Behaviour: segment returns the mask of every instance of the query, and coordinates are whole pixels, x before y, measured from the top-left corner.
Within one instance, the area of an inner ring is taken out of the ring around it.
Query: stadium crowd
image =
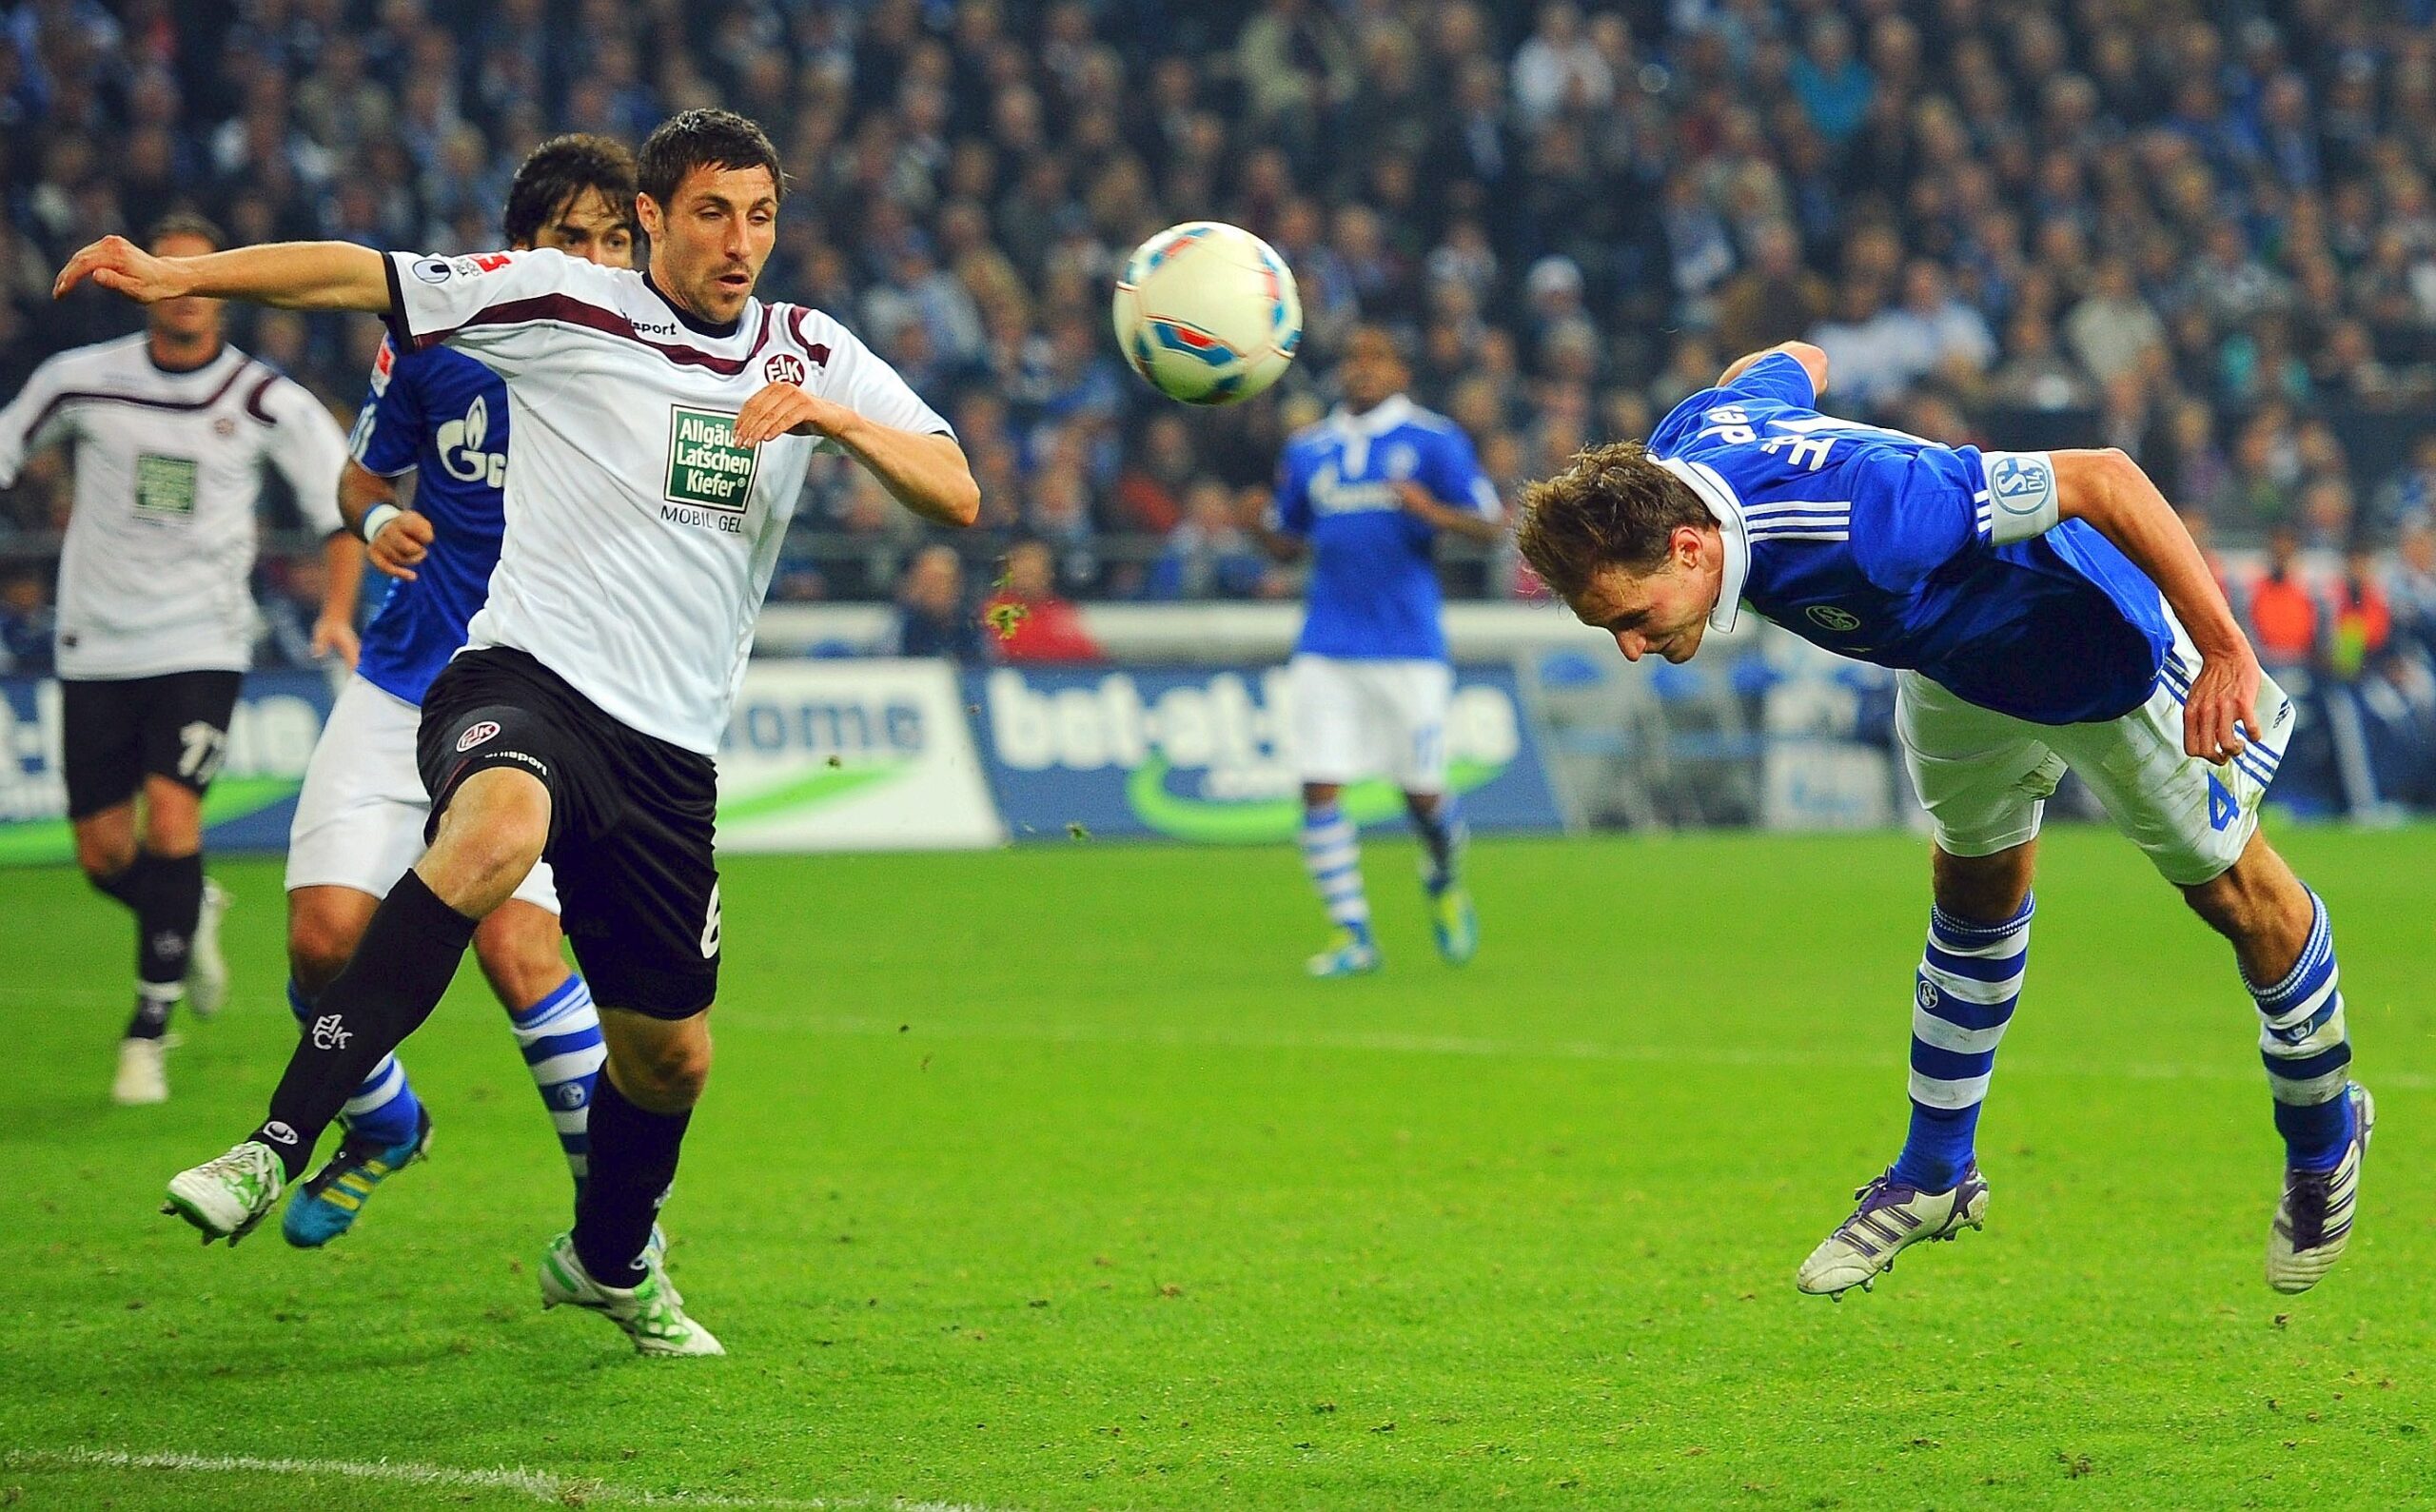
[[[129,329],[129,311],[96,293],[53,305],[47,284],[68,248],[191,203],[245,240],[324,236],[450,253],[493,245],[503,183],[532,144],[563,128],[638,136],[670,110],[722,102],[766,123],[795,175],[764,293],[821,305],[854,324],[957,424],[985,488],[985,542],[966,563],[943,562],[856,468],[819,473],[777,595],[808,599],[979,599],[1014,539],[1045,548],[997,597],[1262,598],[1292,591],[1243,531],[1286,432],[1324,411],[1335,350],[1356,320],[1386,322],[1408,341],[1417,398],[1460,419],[1502,487],[1551,470],[1586,440],[1638,432],[1739,351],[1800,334],[1832,353],[1836,404],[1947,441],[2119,444],[2147,463],[2200,532],[2266,561],[2229,576],[2269,654],[2341,677],[2378,675],[2436,709],[2436,439],[2408,442],[2436,378],[2436,1],[1664,0],[1526,8],[1457,0],[20,0],[0,18],[0,393],[49,352]],[[1297,270],[1308,326],[1301,363],[1273,397],[1215,413],[1167,405],[1125,373],[1107,330],[1107,286],[1125,252],[1161,225],[1215,215],[1268,236]],[[235,337],[351,414],[380,331],[370,320],[243,312]],[[38,660],[46,552],[67,496],[53,468],[0,499],[0,649]],[[274,657],[319,593],[309,569],[272,555],[263,569]],[[1460,588],[1493,597],[1532,591],[1508,558],[1457,564]]]

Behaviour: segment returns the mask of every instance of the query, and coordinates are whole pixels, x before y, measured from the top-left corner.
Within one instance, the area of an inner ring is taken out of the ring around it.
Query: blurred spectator
[[[2109,258],[2098,265],[2090,293],[2073,307],[2065,322],[2065,334],[2075,359],[2103,385],[2145,362],[2151,350],[2165,345],[2164,324],[2137,291],[2130,265],[2122,258]]]
[[[20,570],[0,580],[0,671],[27,674],[49,674],[53,666],[55,620],[47,584],[41,574]]]
[[[1186,495],[1187,512],[1184,521],[1172,531],[1146,583],[1145,598],[1162,600],[1254,598],[1262,596],[1270,575],[1269,560],[1239,524],[1233,496],[1224,483],[1212,478],[1196,479]]]
[[[2321,645],[2322,615],[2318,598],[2305,579],[2299,559],[2300,545],[2297,530],[2289,524],[2274,526],[2269,536],[2267,565],[2248,593],[2250,636],[2264,666],[2270,672],[2305,668],[2313,661]]]
[[[2406,521],[2401,533],[2389,595],[2398,634],[2414,643],[2424,660],[2436,670],[2436,517],[2421,516]]]
[[[2328,672],[2343,681],[2357,681],[2367,668],[2384,654],[2391,638],[2393,626],[2391,609],[2378,578],[2373,553],[2364,545],[2357,545],[2345,553],[2343,572],[2331,594],[2329,631],[2324,660]]]
[[[1750,264],[1726,283],[1719,295],[1716,338],[1721,346],[1739,355],[1806,334],[1830,312],[1833,289],[1822,276],[1801,265],[1799,241],[1788,223],[1774,220],[1763,223],[1753,234]]]
[[[897,596],[895,620],[879,647],[880,654],[911,658],[945,658],[966,665],[977,665],[985,658],[981,621],[966,601],[962,560],[953,547],[935,543],[917,552],[908,567]]]
[[[984,605],[981,618],[991,632],[987,645],[994,659],[1016,663],[1071,663],[1103,661],[1106,656],[1084,625],[1081,610],[1056,593],[1052,554],[1046,543],[1036,540],[1018,541],[1008,553],[1005,574],[997,589]]]

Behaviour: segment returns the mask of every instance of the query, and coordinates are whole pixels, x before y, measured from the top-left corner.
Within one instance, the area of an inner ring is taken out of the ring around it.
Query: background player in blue
[[[475,359],[444,346],[404,355],[384,339],[339,488],[341,513],[367,540],[372,561],[398,580],[365,632],[355,676],[339,697],[300,794],[288,856],[290,1005],[305,1033],[314,1032],[313,1000],[348,962],[378,903],[422,853],[429,802],[414,760],[420,707],[428,685],[466,639],[467,621],[481,607],[501,545],[509,412],[502,380]],[[586,1176],[590,1092],[605,1055],[599,1016],[585,983],[563,963],[558,902],[548,863],[541,863],[474,934],[476,957],[502,1005],[579,1185]],[[545,246],[609,266],[632,266],[636,167],[630,151],[605,137],[576,135],[544,142],[522,163],[510,189],[502,226],[511,247]],[[425,1152],[432,1124],[395,1056],[383,1059],[345,1106],[346,1136],[333,1158],[297,1191],[282,1223],[288,1243],[316,1247],[348,1229],[379,1183]],[[413,475],[411,507],[400,507],[392,479]]]
[[[1324,421],[1296,434],[1287,445],[1263,539],[1281,560],[1311,552],[1306,616],[1289,669],[1293,745],[1303,782],[1302,852],[1335,930],[1331,944],[1307,963],[1311,974],[1326,977],[1371,972],[1381,965],[1359,866],[1356,827],[1342,806],[1344,785],[1376,775],[1397,781],[1427,855],[1424,875],[1439,951],[1451,963],[1466,962],[1477,949],[1477,922],[1459,872],[1464,832],[1455,795],[1446,790],[1445,725],[1452,686],[1432,547],[1441,531],[1485,542],[1503,537],[1499,500],[1461,428],[1404,397],[1409,373],[1390,335],[1367,325],[1349,334],[1340,373],[1344,403]]]
[[[2291,734],[2292,706],[2261,668],[2196,547],[2155,485],[2118,450],[1985,455],[1818,414],[1828,363],[1817,348],[1795,343],[1743,359],[1665,418],[1649,441],[1600,446],[1526,493],[1518,537],[1524,555],[1582,619],[1610,633],[1623,656],[1688,660],[1710,626],[1731,631],[1741,604],[1821,647],[1899,670],[1897,729],[1914,782],[1933,819],[1935,903],[1914,992],[1910,1132],[1896,1162],[1859,1190],[1859,1207],[1799,1267],[1798,1287],[1833,1296],[1874,1278],[1908,1245],[1981,1226],[1989,1192],[1974,1157],[1976,1116],[2026,972],[2035,841],[2044,802],[2069,765],[2193,909],[2230,941],[2263,1026],[2260,1042],[2287,1166],[2266,1253],[2269,1284],[2284,1293],[2308,1289],[2335,1264],[2348,1241],[2374,1105],[2354,1082],[2328,912],[2259,834],[2256,810]]]

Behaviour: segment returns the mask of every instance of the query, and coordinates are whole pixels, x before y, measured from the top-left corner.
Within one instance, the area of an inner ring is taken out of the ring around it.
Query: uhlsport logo
[[[482,720],[467,728],[459,738],[455,749],[461,754],[499,735],[501,727],[495,721]]]
[[[746,512],[758,457],[757,449],[739,445],[735,439],[735,414],[672,405],[670,450],[663,498],[671,504],[741,517]],[[706,518],[682,508],[662,510],[663,518],[685,523],[708,523]],[[733,520],[724,528],[736,529]]]
[[[2038,513],[2044,506],[2053,488],[2052,468],[2037,457],[2009,454],[1999,458],[1989,475],[1991,491],[1998,505],[2011,514],[2029,515]]]
[[[1837,606],[1821,604],[1810,606],[1805,611],[1806,618],[1823,629],[1837,633],[1847,633],[1859,627],[1860,621],[1857,617]]]
[[[263,1126],[262,1132],[268,1138],[281,1144],[292,1146],[299,1144],[299,1136],[292,1127],[282,1121],[274,1120]]]
[[[778,353],[772,356],[765,362],[763,371],[766,382],[801,385],[807,372],[805,365],[800,359],[790,353]]]

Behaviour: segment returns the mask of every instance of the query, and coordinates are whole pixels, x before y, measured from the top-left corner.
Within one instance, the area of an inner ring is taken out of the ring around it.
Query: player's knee
[[[2022,844],[1981,856],[1958,856],[1940,848],[1935,853],[1933,872],[1935,895],[1939,908],[1958,917],[1976,922],[2002,922],[2017,913],[2030,890],[2033,876],[2032,848]]]
[[[620,1090],[637,1104],[652,1111],[671,1113],[688,1110],[697,1103],[707,1084],[712,1057],[708,1034],[662,1037],[643,1045],[623,1047],[618,1061],[618,1080]]]
[[[526,773],[497,767],[470,776],[451,798],[425,862],[482,891],[501,883],[511,891],[540,859],[547,844],[550,820],[550,796],[547,787]]]
[[[133,864],[135,849],[131,837],[99,836],[78,834],[75,842],[76,860],[81,871],[92,885],[105,891]]]
[[[2232,941],[2244,940],[2266,927],[2275,913],[2270,901],[2258,887],[2251,886],[2236,871],[2229,871],[2209,881],[2181,889],[2188,905],[2217,933]]]

